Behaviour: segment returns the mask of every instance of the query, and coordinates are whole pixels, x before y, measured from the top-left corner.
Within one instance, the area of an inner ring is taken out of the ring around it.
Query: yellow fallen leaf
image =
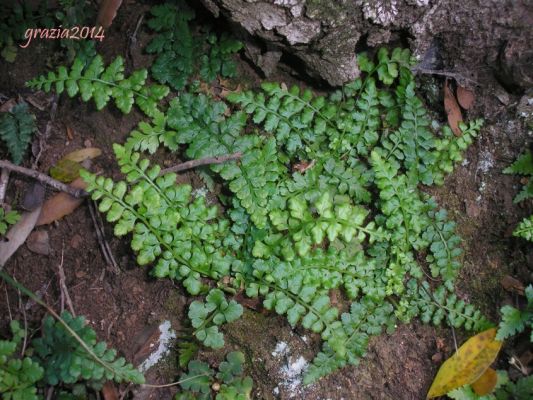
[[[502,342],[495,340],[496,332],[496,328],[491,328],[472,337],[463,344],[452,357],[445,361],[439,370],[427,395],[427,398],[432,398],[444,395],[452,390],[477,381],[480,377],[489,367],[495,359],[502,345]]]
[[[92,159],[99,156],[102,152],[99,148],[93,147],[88,147],[90,148],[86,148],[71,152],[63,157],[62,160],[70,160],[78,163],[83,161],[87,159]]]
[[[50,176],[55,179],[65,183],[70,183],[75,179],[79,177],[79,172],[83,167],[77,162],[65,158],[58,161],[54,166],[50,168]]]
[[[476,381],[471,384],[472,388],[477,395],[482,396],[486,395],[492,392],[496,386],[498,378],[495,370],[489,367]]]

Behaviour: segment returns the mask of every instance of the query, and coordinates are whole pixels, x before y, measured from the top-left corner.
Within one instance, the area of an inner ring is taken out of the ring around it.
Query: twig
[[[72,187],[56,180],[47,175],[35,170],[15,165],[8,161],[4,160],[0,160],[0,168],[2,168],[25,175],[31,177],[40,181],[52,187],[57,190],[65,192],[76,198],[81,198],[89,196],[85,190]]]
[[[90,200],[89,204],[89,208],[90,214],[94,224],[97,237],[100,248],[103,256],[113,273],[118,274],[120,273],[120,269],[114,258],[110,247],[105,237],[105,233],[103,227],[103,222],[97,209],[94,202]]]
[[[437,75],[449,77],[454,79],[459,82],[464,81],[468,81],[474,84],[479,85],[477,81],[466,77],[458,73],[451,71],[440,70],[428,69],[422,68],[418,66],[414,66],[411,70],[414,74],[419,73],[424,74]]]
[[[192,160],[161,170],[160,175],[162,175],[173,172],[177,172],[190,169],[201,166],[213,164],[219,164],[224,163],[228,161],[241,159],[242,155],[241,151],[236,153],[225,155]]]
[[[13,319],[10,304],[7,288],[5,285],[4,287],[6,298],[6,303],[8,308],[8,312],[10,321],[14,320]]]
[[[0,176],[0,205],[3,205],[4,203],[5,196],[8,183],[9,179],[10,171],[7,169],[3,168],[1,171]]]
[[[65,299],[68,307],[72,315],[76,316],[71,298],[70,297],[66,284],[66,279],[63,267],[64,259],[64,244],[63,242],[61,254],[61,259],[60,263],[58,267],[59,275],[59,280],[61,295],[61,311],[65,310],[64,309],[64,302],[63,298]]]
[[[50,118],[46,126],[44,134],[39,133],[39,151],[35,158],[34,162],[32,164],[32,168],[35,169],[39,161],[46,143],[46,141],[50,135],[50,131],[53,123],[54,122],[58,104],[58,100],[59,96],[56,94],[53,95],[52,105],[50,113]]]

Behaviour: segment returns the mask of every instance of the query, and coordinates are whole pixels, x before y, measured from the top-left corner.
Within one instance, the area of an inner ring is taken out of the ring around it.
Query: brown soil
[[[504,91],[488,74],[477,89],[476,107],[467,117],[485,116],[486,122],[481,135],[467,153],[466,162],[449,177],[445,186],[432,192],[457,222],[464,241],[465,260],[458,291],[461,297],[474,303],[495,320],[500,305],[513,299],[501,289],[500,278],[509,273],[525,283],[530,283],[533,259],[530,246],[511,237],[512,228],[532,210],[512,204],[512,200],[518,189],[519,179],[500,173],[523,149],[528,137],[523,122],[516,116],[516,105],[520,98],[509,94],[506,106],[494,95]],[[174,329],[179,330],[185,316],[184,307],[190,301],[181,288],[166,280],[153,280],[144,268],[139,268],[126,240],[114,239],[110,225],[106,227],[106,236],[120,268],[119,274],[112,272],[102,257],[88,207],[84,205],[58,223],[37,229],[49,232],[51,252],[48,256],[36,255],[23,245],[6,265],[5,269],[27,287],[40,294],[47,303],[59,310],[58,266],[62,263],[66,276],[66,283],[78,315],[84,315],[100,337],[132,361],[139,347],[138,337],[143,337],[148,329],[164,320],[170,320]],[[254,379],[255,399],[423,399],[441,361],[452,353],[453,345],[451,331],[417,324],[399,326],[393,334],[384,334],[372,340],[368,353],[359,366],[345,368],[309,387],[303,388],[283,370],[303,357],[309,361],[319,348],[319,340],[308,332],[291,329],[285,319],[269,314],[248,310],[244,317],[226,329],[227,345],[223,352],[201,354],[205,360],[220,360],[229,348],[240,349],[246,353],[248,370]],[[98,113],[92,105],[61,95],[56,117],[38,166],[45,173],[62,155],[88,144],[101,148],[104,154],[95,161],[96,168],[113,177],[120,176],[111,151],[112,142],[122,143],[142,116],[135,112],[125,116],[111,106]],[[47,59],[52,53],[52,43],[33,43],[30,49],[20,49],[15,65],[0,61],[0,92],[8,97],[30,95],[23,83],[46,70]],[[129,3],[113,25],[99,49],[106,59],[125,54],[128,44],[126,32],[133,32],[139,14],[147,7]],[[23,309],[31,326],[37,328],[44,313],[38,306],[20,307],[27,301],[2,283],[0,293],[0,332],[5,333],[10,316],[23,321]],[[127,60],[130,69],[148,66],[150,59],[140,51],[150,38],[142,29],[138,37],[138,47],[133,48]],[[166,368],[153,368],[149,380],[159,383],[171,382],[176,376],[175,361],[171,358]],[[28,182],[13,176],[7,200],[11,202],[20,197]],[[244,61],[241,66],[243,79],[254,82],[259,78]],[[35,109],[41,133],[49,119],[48,110],[42,112]],[[177,158],[167,153],[158,153],[158,162],[173,164]],[[170,399],[172,391],[151,391],[151,398]],[[286,351],[272,356],[280,342],[287,344]],[[74,140],[67,140],[66,125],[74,129]],[[294,79],[281,73],[278,79],[290,82]],[[429,79],[430,84],[442,86],[442,81]],[[502,357],[502,367],[507,368],[506,358]],[[186,174],[188,180],[193,179],[193,174]]]

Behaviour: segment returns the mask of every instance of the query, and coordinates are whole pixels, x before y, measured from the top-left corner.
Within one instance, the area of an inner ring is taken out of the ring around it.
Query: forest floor
[[[504,276],[510,275],[525,283],[532,281],[533,251],[526,243],[510,236],[514,226],[532,210],[512,203],[520,185],[519,178],[501,173],[524,149],[529,137],[516,109],[521,96],[507,93],[487,70],[475,87],[476,99],[474,108],[468,112],[468,120],[480,116],[486,120],[481,134],[467,152],[464,161],[446,181],[445,185],[431,192],[457,223],[465,252],[457,293],[461,298],[472,302],[496,322],[501,305],[515,301],[513,294],[505,291],[500,282]],[[36,254],[23,245],[7,263],[5,269],[56,309],[60,305],[58,266],[62,265],[66,275],[66,283],[76,314],[85,316],[98,335],[130,360],[140,362],[147,337],[153,334],[162,321],[168,320],[174,330],[179,332],[189,300],[182,288],[168,280],[154,280],[145,268],[139,268],[127,241],[113,237],[111,225],[105,225],[106,238],[121,270],[112,270],[102,257],[87,203],[55,224],[36,228],[49,234],[49,256]],[[259,399],[423,399],[441,362],[453,353],[452,330],[435,328],[417,323],[399,326],[395,332],[372,339],[368,354],[358,367],[347,367],[308,387],[301,386],[300,372],[319,350],[319,338],[300,329],[292,330],[286,320],[266,311],[249,309],[241,319],[226,328],[226,348],[219,352],[202,352],[202,358],[219,360],[228,349],[240,349],[246,353],[248,371],[254,380],[254,396]],[[112,143],[122,143],[142,117],[136,110],[126,116],[112,106],[96,112],[93,104],[61,95],[49,138],[42,149],[38,169],[46,173],[65,153],[88,146],[100,147],[102,155],[94,160],[94,168],[116,178],[120,176],[112,151]],[[125,54],[129,70],[150,66],[151,57],[141,51],[152,36],[142,28],[138,33],[136,46],[131,47],[128,38],[145,6],[134,4],[123,9],[98,49],[106,60]],[[29,49],[20,49],[14,65],[0,60],[0,93],[7,98],[33,96],[23,83],[47,70],[53,44],[45,41],[35,41]],[[44,311],[2,284],[0,289],[0,332],[5,333],[10,316],[20,319],[26,317],[30,324],[37,327]],[[148,380],[158,383],[172,382],[176,376],[175,353],[170,353],[163,365],[149,371]],[[238,80],[247,86],[256,85],[260,78],[246,61],[240,60]],[[31,182],[19,176],[12,176],[7,200],[19,198]],[[50,119],[51,96],[41,96],[47,105],[42,111],[34,109],[42,133]],[[286,67],[280,70],[276,80],[312,87],[312,82],[303,82]],[[137,398],[169,399],[173,389],[155,389],[143,393],[137,392]],[[509,357],[522,351],[511,343],[504,347],[500,363],[506,370]],[[180,162],[175,155],[159,151],[155,157],[166,167]],[[442,89],[442,79],[425,77],[420,93],[429,100],[424,91],[433,84]],[[182,176],[197,189],[203,184],[192,171]],[[444,116],[442,105],[436,102],[429,105],[443,122]],[[465,334],[458,330],[458,342],[464,341]],[[72,139],[67,136],[67,126],[73,133]],[[32,149],[39,150],[38,139]]]

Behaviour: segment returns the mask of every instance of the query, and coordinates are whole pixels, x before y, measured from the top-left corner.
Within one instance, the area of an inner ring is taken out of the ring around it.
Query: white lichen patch
[[[202,188],[195,189],[192,193],[193,197],[203,197],[205,198],[209,192],[207,188],[205,187],[200,187]]]
[[[278,357],[283,356],[287,354],[289,350],[288,344],[285,342],[282,341],[277,343],[275,348],[273,352],[271,353],[273,357]]]
[[[139,366],[139,370],[144,373],[150,368],[158,363],[170,352],[170,348],[173,340],[176,338],[176,334],[174,330],[172,330],[170,321],[167,320],[159,325],[160,336],[159,337],[157,349],[151,353],[145,361]]]
[[[301,356],[295,359],[289,358],[288,363],[281,368],[281,374],[283,379],[279,385],[285,387],[288,391],[289,399],[301,393],[302,389],[302,383],[303,375],[308,366],[307,360]]]
[[[356,3],[362,6],[364,17],[372,22],[383,26],[387,26],[391,24],[395,19],[398,12],[398,0],[360,0]]]
[[[483,173],[487,173],[494,165],[494,159],[492,154],[488,151],[483,151],[480,156],[477,167],[477,170],[482,172]]]

